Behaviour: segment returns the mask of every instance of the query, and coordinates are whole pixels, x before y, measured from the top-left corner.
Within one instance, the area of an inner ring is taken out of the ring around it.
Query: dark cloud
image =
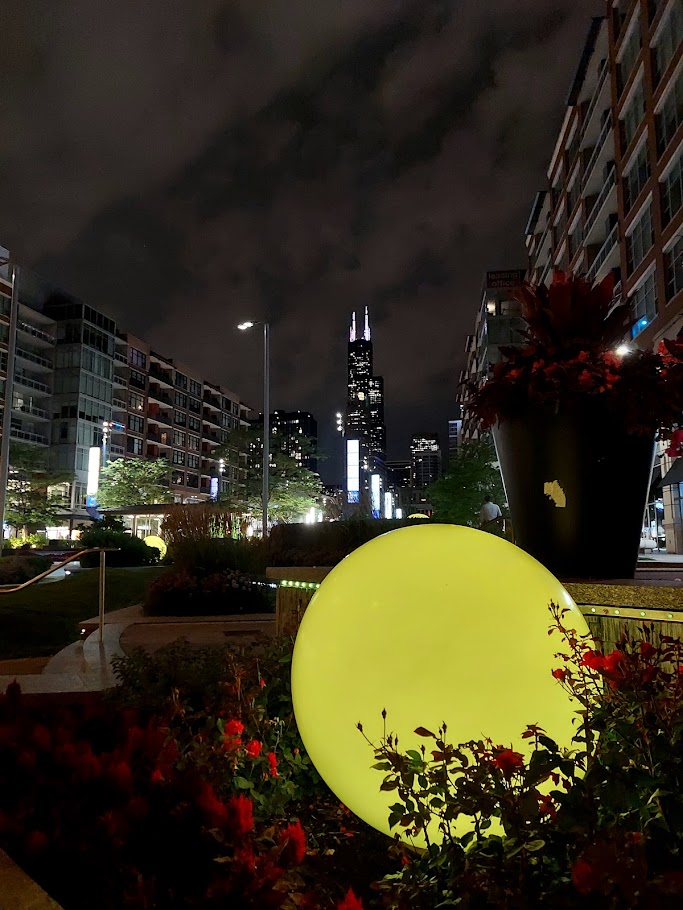
[[[444,429],[462,360],[462,339],[473,323],[483,271],[524,265],[523,228],[536,188],[541,184],[589,21],[604,5],[596,0],[336,0],[211,0],[140,5],[131,1],[73,0],[47,5],[35,0],[9,0],[0,76],[3,86],[0,152],[0,240],[31,264],[116,317],[122,325],[258,403],[260,388],[259,338],[235,335],[234,324],[246,315],[273,321],[273,399],[276,406],[310,408],[331,431],[333,413],[343,405],[346,331],[351,308],[372,306],[377,366],[385,375],[391,454],[400,455],[412,430]]]

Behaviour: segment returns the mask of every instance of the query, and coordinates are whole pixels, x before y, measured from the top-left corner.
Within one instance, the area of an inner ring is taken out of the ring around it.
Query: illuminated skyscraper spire
[[[365,313],[364,332],[363,336],[364,340],[369,341],[371,340],[370,326],[369,321],[369,309],[367,305],[365,308]]]
[[[356,330],[356,315],[355,310],[352,315],[352,322],[350,332],[350,342],[355,342],[357,333]]]

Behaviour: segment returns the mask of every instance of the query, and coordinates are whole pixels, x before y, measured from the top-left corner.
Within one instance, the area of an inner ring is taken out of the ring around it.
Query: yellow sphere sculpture
[[[397,530],[370,541],[342,561],[324,581],[305,612],[295,645],[292,668],[292,685],[295,716],[305,747],[323,779],[343,803],[372,826],[389,834],[388,807],[397,801],[395,792],[380,792],[383,774],[371,768],[375,757],[356,726],[360,721],[367,736],[377,744],[383,733],[382,709],[388,711],[387,730],[399,735],[400,751],[430,744],[412,732],[420,725],[435,732],[443,721],[448,724],[448,741],[455,744],[485,737],[526,754],[529,742],[520,737],[527,724],[539,724],[561,745],[569,745],[573,733],[572,718],[576,708],[551,674],[560,640],[547,634],[551,619],[547,608],[551,600],[570,610],[565,623],[583,634],[589,631],[584,619],[559,581],[531,556],[501,538],[465,527],[445,525],[420,525]]]
[[[144,543],[151,547],[157,548],[160,552],[160,558],[162,558],[166,555],[167,549],[167,544],[161,537],[154,535],[150,535],[144,538]]]

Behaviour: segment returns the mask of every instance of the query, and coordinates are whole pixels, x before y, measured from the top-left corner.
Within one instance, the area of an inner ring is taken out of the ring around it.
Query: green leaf
[[[253,783],[247,779],[241,776],[234,777],[234,782],[235,786],[239,789],[253,789]]]

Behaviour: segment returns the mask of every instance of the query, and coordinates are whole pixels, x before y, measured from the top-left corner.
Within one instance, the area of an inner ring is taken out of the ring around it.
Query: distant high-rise
[[[366,306],[362,333],[358,332],[355,312],[352,317],[348,350],[347,403],[345,424],[347,479],[346,487],[348,503],[360,502],[361,492],[370,492],[372,496],[372,511],[379,514],[382,510],[381,495],[384,485],[384,464],[386,445],[386,434],[384,418],[384,389],[382,377],[373,375],[373,349],[368,310]]]
[[[441,477],[442,457],[438,434],[424,434],[413,435],[411,443],[411,484],[414,489],[425,489]]]
[[[295,459],[299,465],[317,473],[317,421],[310,412],[302,411],[286,412],[282,410],[277,410],[271,414],[270,421],[271,437],[278,436],[282,438],[282,451]],[[301,440],[307,440],[304,445]]]
[[[456,460],[461,446],[462,428],[463,422],[461,417],[457,419],[449,420],[448,425],[449,430],[448,435],[448,462],[450,464]]]

